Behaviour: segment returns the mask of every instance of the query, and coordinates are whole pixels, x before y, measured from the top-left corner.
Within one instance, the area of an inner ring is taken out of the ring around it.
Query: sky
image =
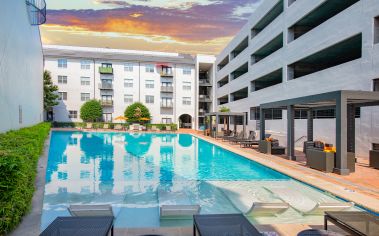
[[[51,44],[96,47],[104,47],[135,50],[144,50],[198,54],[218,54],[241,28],[246,23],[248,18],[263,0],[46,0],[47,6],[47,22],[40,27],[43,44]]]

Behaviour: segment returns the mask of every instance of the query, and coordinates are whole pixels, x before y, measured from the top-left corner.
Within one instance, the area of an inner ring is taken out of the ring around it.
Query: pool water
[[[166,193],[165,204],[182,204],[182,196],[185,195],[190,204],[199,204],[201,208],[201,214],[238,213],[245,211],[240,204],[247,201],[247,205],[255,201],[266,202],[275,202],[280,200],[270,192],[270,188],[282,188],[289,189],[307,196],[316,202],[338,202],[338,199],[292,179],[285,175],[212,144],[187,134],[117,133],[87,132],[70,132],[52,131],[46,176],[46,181],[41,229],[45,228],[58,216],[70,216],[67,207],[71,204],[111,204],[116,218],[114,227],[125,228],[136,228],[187,225],[191,223],[184,220],[161,220],[159,216],[159,204],[163,202],[161,192]],[[279,217],[254,217],[249,220],[261,223],[298,223],[313,222],[322,223],[322,216],[306,216],[291,208]]]

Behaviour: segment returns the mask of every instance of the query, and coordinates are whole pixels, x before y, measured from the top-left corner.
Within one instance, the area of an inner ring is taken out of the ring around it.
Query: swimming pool
[[[80,132],[52,131],[46,174],[46,179],[41,229],[43,229],[58,216],[69,216],[67,208],[70,204],[111,204],[116,218],[114,227],[125,228],[134,228],[188,225],[188,221],[170,220],[162,220],[159,216],[159,205],[163,197],[159,193],[164,192],[169,197],[168,201],[173,204],[180,204],[182,200],[179,196],[185,195],[191,204],[200,204],[201,214],[236,213],[247,211],[252,202],[280,202],[289,198],[301,196],[308,201],[321,202],[341,202],[337,198],[294,180],[285,175],[229,151],[188,134]],[[250,217],[250,220],[263,224],[268,223],[322,223],[322,216],[304,215],[297,209],[289,209],[279,217],[273,216]],[[291,190],[291,196],[278,196],[278,191]]]

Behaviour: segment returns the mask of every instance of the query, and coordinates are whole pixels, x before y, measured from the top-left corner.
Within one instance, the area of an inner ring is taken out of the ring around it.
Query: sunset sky
[[[164,51],[184,53],[218,54],[223,48],[240,29],[245,24],[247,19],[263,0],[47,0],[47,23],[41,26],[42,39],[44,44],[51,44],[114,48],[140,50]]]

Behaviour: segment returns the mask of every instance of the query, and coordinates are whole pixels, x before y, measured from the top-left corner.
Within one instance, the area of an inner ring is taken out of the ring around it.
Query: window
[[[59,74],[58,79],[58,84],[67,84],[67,76],[60,76]]]
[[[124,87],[127,88],[132,88],[133,86],[133,79],[124,79]]]
[[[77,117],[78,113],[77,115],[78,112],[74,110],[70,110],[69,113],[68,117],[71,119],[76,119],[78,116]]]
[[[282,110],[280,109],[265,109],[265,120],[277,120],[282,119]],[[258,107],[251,107],[250,110],[250,120],[260,120],[260,108]]]
[[[80,78],[81,82],[81,85],[84,86],[89,86],[90,84],[90,78],[88,77],[82,77]]]
[[[260,111],[259,107],[251,107],[250,110],[250,120],[260,120]]]
[[[189,68],[183,68],[183,75],[191,75],[192,73],[192,72],[191,68],[187,67]]]
[[[83,60],[82,62],[81,60],[81,69],[84,70],[90,70],[91,61],[87,60]]]
[[[67,100],[67,92],[58,92],[59,97],[58,100]]]
[[[372,150],[379,150],[379,143],[372,143]]]
[[[145,88],[154,88],[154,80],[146,80],[145,83]]]
[[[191,90],[191,82],[183,82],[183,90]]]
[[[101,63],[101,67],[110,68],[112,68],[112,63]]]
[[[379,79],[374,79],[373,82],[373,91],[379,91]]]
[[[86,101],[90,100],[90,93],[81,93],[81,101]]]
[[[127,72],[133,72],[133,64],[131,63],[125,63],[124,66],[124,71]]]
[[[67,68],[67,59],[58,59],[58,68]]]
[[[124,97],[124,102],[127,103],[133,103],[133,95],[127,94],[125,94]]]
[[[112,122],[112,113],[103,113],[103,121],[106,122]]]
[[[189,97],[183,97],[182,104],[185,105],[191,105],[191,98]]]
[[[162,118],[162,123],[165,124],[172,124],[172,118]]]
[[[154,96],[148,95],[146,95],[145,98],[145,102],[148,104],[153,104],[154,102]]]
[[[173,99],[169,97],[162,97],[161,100],[161,107],[166,108],[172,108],[173,106]]]
[[[150,64],[146,64],[145,68],[145,72],[150,73],[154,73],[155,72],[154,65]]]

